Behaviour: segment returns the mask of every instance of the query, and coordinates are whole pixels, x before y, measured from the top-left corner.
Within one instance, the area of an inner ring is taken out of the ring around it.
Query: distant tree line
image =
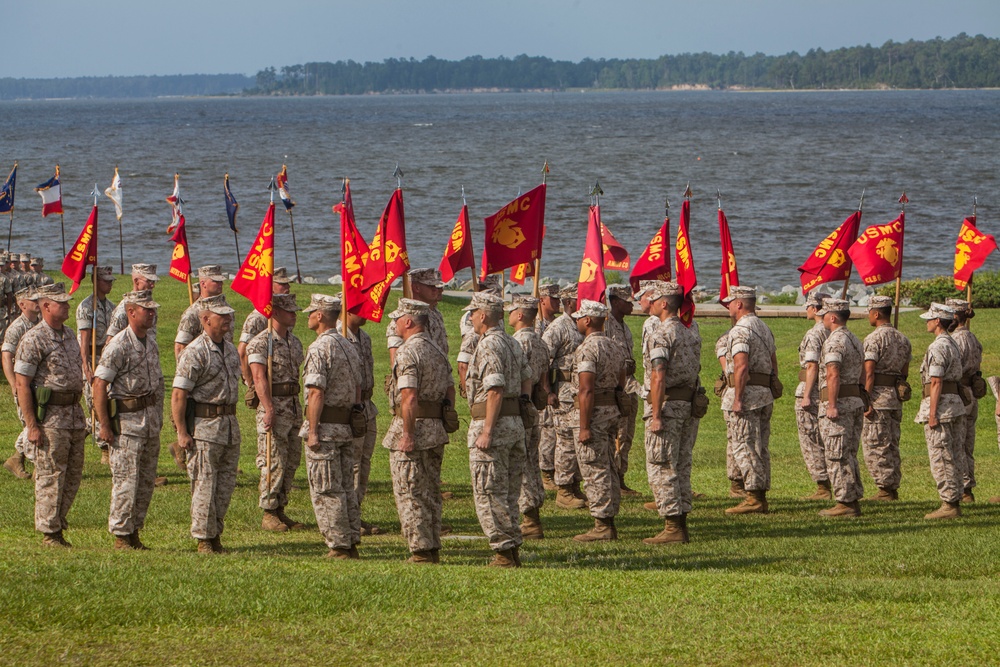
[[[392,58],[379,63],[346,61],[301,64],[260,70],[247,94],[270,95],[351,94],[489,89],[511,90],[585,88],[618,89],[660,89],[678,86],[702,86],[711,88],[832,89],[912,88],[916,89],[1000,87],[1000,40],[979,35],[972,38],[963,32],[954,38],[900,43],[889,41],[877,48],[867,45],[826,51],[814,48],[803,55],[794,52],[777,56],[737,52],[667,55],[654,59],[585,59],[578,63],[527,56],[488,58],[476,56],[453,62],[429,56],[423,60]]]
[[[254,79],[241,74],[229,74],[209,75],[198,74],[192,75],[88,77],[43,79],[28,79],[0,78],[0,99],[93,98],[134,98],[168,96],[195,96],[229,94],[240,94],[244,89],[253,85]]]

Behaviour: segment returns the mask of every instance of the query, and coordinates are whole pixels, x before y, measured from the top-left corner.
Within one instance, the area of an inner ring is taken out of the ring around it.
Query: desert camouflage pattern
[[[827,417],[828,401],[821,401],[819,407],[820,428],[826,460],[826,467],[835,500],[842,503],[854,502],[863,496],[863,489],[857,457],[860,441],[863,416],[863,400],[856,396],[846,397],[840,394],[836,404],[838,415],[834,420]],[[820,388],[828,388],[828,374],[830,366],[838,367],[840,374],[840,387],[863,384],[863,345],[847,327],[841,327],[831,332],[823,346],[820,364]]]
[[[522,513],[542,507],[545,499],[545,493],[541,476],[539,446],[542,430],[542,413],[539,413],[539,421],[530,429],[525,431],[526,456],[522,476],[521,493],[519,501],[519,508]],[[533,328],[526,328],[515,332],[512,337],[520,344],[531,369],[533,385],[541,382],[543,375],[548,372],[549,356],[548,349],[541,337]]]
[[[971,489],[976,486],[975,469],[975,454],[976,424],[979,412],[979,400],[973,396],[971,402],[967,407],[964,432],[961,449],[965,459],[965,469],[963,475],[964,489]],[[967,377],[981,369],[983,347],[979,340],[965,325],[956,329],[951,335],[961,353],[963,377]]]
[[[202,310],[201,305],[202,298],[199,298],[185,310],[180,319],[178,326],[177,333],[174,340],[175,343],[187,346],[202,333],[202,327],[200,319],[200,314]],[[230,343],[233,343],[233,332],[231,330],[225,333],[225,340]]]
[[[371,398],[374,388],[374,362],[371,337],[360,328],[356,334],[348,328],[345,338],[354,346],[362,361],[362,379],[361,386],[363,402],[367,419],[367,430],[364,436],[353,439],[354,471],[354,487],[359,507],[366,495],[370,477],[371,463],[377,438],[377,420],[378,410]],[[342,321],[338,320],[337,330],[342,333]],[[370,396],[366,401],[364,396]]]
[[[572,434],[573,425],[570,417],[573,395],[571,381],[557,382],[553,385],[553,391],[558,395],[559,405],[554,409],[555,435],[555,447],[553,451],[554,480],[557,485],[566,486],[582,479],[576,455],[576,450]],[[542,337],[549,350],[550,358],[550,368],[570,375],[573,371],[574,352],[583,341],[583,336],[577,331],[575,320],[564,312],[547,327]]]
[[[428,323],[425,332],[428,336],[440,349],[447,357],[449,348],[446,329],[443,316],[439,310],[435,307],[431,307],[428,311]],[[394,319],[390,319],[386,331],[387,345],[388,349],[394,349],[400,347],[404,341],[397,331]],[[463,339],[465,334],[463,331]]]
[[[730,437],[733,461],[748,491],[765,491],[770,489],[770,460],[769,443],[773,398],[767,386],[746,386],[743,395],[743,408],[740,413],[731,410],[735,392],[732,387],[727,387],[722,400],[722,409],[727,412],[727,432]],[[730,329],[726,345],[726,363],[730,373],[734,367],[733,357],[740,353],[747,353],[749,372],[769,374],[771,370],[771,357],[775,349],[773,336],[765,323],[753,313],[744,316]]]
[[[944,381],[959,382],[962,376],[961,352],[949,333],[941,333],[931,342],[926,351],[920,367],[921,384],[929,384],[932,377],[937,377]],[[958,395],[941,393],[937,407],[937,417],[940,422],[963,420],[967,413],[966,407]],[[915,419],[916,423],[927,423],[929,417],[930,397],[922,399]]]

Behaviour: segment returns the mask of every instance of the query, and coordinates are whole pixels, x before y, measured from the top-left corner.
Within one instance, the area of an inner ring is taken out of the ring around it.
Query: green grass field
[[[916,400],[904,410],[902,501],[889,505],[863,504],[863,518],[825,521],[816,513],[830,504],[796,500],[813,490],[798,449],[792,400],[797,344],[807,325],[803,320],[772,320],[787,395],[777,403],[773,422],[771,515],[728,518],[724,429],[716,398],[703,422],[694,455],[693,487],[706,494],[689,517],[691,544],[658,549],[640,543],[663,526],[654,513],[641,509],[648,499],[640,424],[627,481],[646,496],[624,499],[618,521],[620,541],[586,546],[570,539],[591,525],[587,512],[557,510],[550,498],[542,512],[547,539],[523,546],[524,569],[498,572],[483,567],[491,554],[479,528],[471,497],[464,427],[446,449],[444,480],[457,499],[445,503],[444,517],[458,535],[445,541],[441,567],[408,566],[391,492],[386,451],[377,446],[363,515],[387,534],[363,539],[360,561],[329,561],[312,515],[304,469],[300,469],[288,514],[309,524],[308,531],[279,534],[261,532],[256,497],[255,443],[251,412],[241,406],[242,471],[227,521],[225,543],[234,553],[219,557],[198,556],[189,533],[189,489],[164,445],[159,469],[171,482],[155,492],[143,537],[152,552],[114,553],[107,529],[110,475],[89,439],[83,484],[69,519],[72,550],[45,550],[33,528],[33,485],[0,470],[0,664],[205,665],[262,664],[617,664],[800,665],[843,664],[993,664],[1000,641],[1000,555],[999,506],[986,505],[985,498],[1000,493],[1000,464],[991,396],[982,400],[977,461],[979,503],[964,508],[961,520],[933,525],[921,517],[939,504],[920,427],[913,423]],[[173,328],[188,300],[183,285],[165,278],[155,292],[161,309],[159,338],[165,377],[173,378]],[[1000,314],[984,310],[972,327],[985,345],[984,374],[1000,373]],[[710,384],[718,370],[712,344],[729,322],[700,319],[704,342],[703,381]],[[7,387],[0,393],[2,457],[9,455],[18,427]],[[914,372],[930,339],[916,313],[906,313],[900,326],[914,341]],[[383,324],[366,328],[375,342],[377,382],[388,371]],[[458,347],[459,300],[443,303],[453,351]],[[241,322],[249,310],[246,300],[226,290]],[[378,393],[380,441],[387,425],[385,398]],[[332,291],[329,287],[303,286],[293,289],[306,302],[310,291]],[[314,338],[301,321],[296,331],[306,345]],[[860,337],[869,331],[866,321],[850,323]],[[127,289],[127,279],[119,279],[113,297]],[[864,470],[867,496],[875,490]],[[168,424],[163,445],[174,438]]]

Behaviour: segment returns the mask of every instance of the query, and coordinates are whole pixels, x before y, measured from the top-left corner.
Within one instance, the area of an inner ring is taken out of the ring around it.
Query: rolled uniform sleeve
[[[176,369],[172,387],[190,392],[196,386],[200,373],[200,369],[208,364],[196,363],[196,359],[201,356],[199,350],[190,350],[181,357]]]

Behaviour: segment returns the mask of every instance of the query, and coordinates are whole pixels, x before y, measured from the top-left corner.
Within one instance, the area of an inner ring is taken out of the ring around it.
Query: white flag
[[[115,174],[111,186],[105,190],[105,195],[112,200],[115,206],[117,219],[120,221],[123,215],[122,202],[122,185],[118,170],[117,166],[115,169]]]

